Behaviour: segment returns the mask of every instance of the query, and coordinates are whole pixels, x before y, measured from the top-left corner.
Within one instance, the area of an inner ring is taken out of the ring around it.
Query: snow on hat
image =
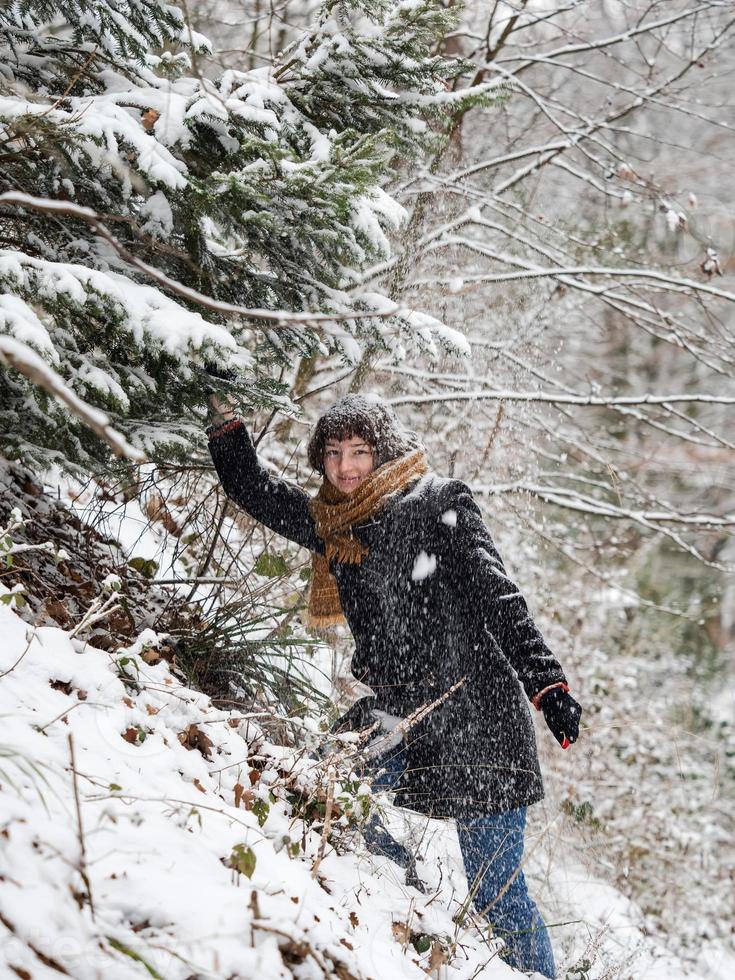
[[[421,443],[416,433],[403,427],[395,413],[379,396],[350,394],[339,399],[317,421],[308,445],[308,457],[310,465],[320,474],[324,475],[324,454],[327,440],[333,439],[340,441],[357,435],[374,448],[376,456],[375,468],[421,447]]]

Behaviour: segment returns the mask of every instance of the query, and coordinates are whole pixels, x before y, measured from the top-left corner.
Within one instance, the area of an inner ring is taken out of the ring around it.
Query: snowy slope
[[[50,627],[32,629],[6,604],[0,606],[0,713],[3,717],[0,758],[0,975],[58,978],[60,972],[79,978],[178,977],[423,977],[433,947],[420,955],[408,940],[413,932],[445,938],[433,946],[434,964],[438,967],[457,930],[445,905],[406,887],[397,866],[365,855],[335,808],[321,862],[323,819],[309,825],[296,817],[287,797],[301,788],[304,800],[319,798],[316,763],[300,752],[271,744],[253,720],[214,708],[207,698],[183,685],[147,646],[152,634],[124,653],[105,653]],[[451,965],[440,971],[454,978],[514,976],[493,947],[465,926]]]
[[[149,632],[128,651],[102,652],[50,626],[33,630],[6,604],[0,604],[0,784],[0,975],[42,978],[66,974],[82,979],[108,977],[335,977],[365,980],[432,975],[453,980],[518,976],[498,958],[497,948],[470,923],[458,928],[450,916],[467,894],[455,838],[444,823],[410,820],[405,813],[388,810],[391,828],[418,844],[419,867],[430,889],[426,897],[406,886],[400,868],[364,853],[359,835],[344,827],[349,806],[359,805],[358,789],[341,797],[338,779],[329,835],[322,848],[323,816],[308,824],[295,815],[292,795],[300,789],[304,800],[325,800],[326,766],[301,751],[273,745],[254,719],[215,708],[205,696],[182,685],[164,660],[155,661],[155,635]],[[701,973],[691,971],[645,935],[641,912],[611,886],[593,879],[569,854],[556,854],[543,890],[545,851],[529,841],[531,880],[550,923],[569,923],[554,930],[561,978],[621,977],[633,980],[724,979],[732,965],[715,948],[703,952]],[[420,934],[437,938],[421,955],[409,940]]]
[[[0,931],[0,975],[59,976],[52,963],[76,977],[151,976],[146,964],[161,977],[330,976],[369,978],[424,976],[431,961],[431,946],[421,955],[407,939],[424,933],[436,937],[433,975],[449,979],[514,976],[472,921],[458,927],[451,918],[468,893],[452,823],[427,820],[380,803],[394,832],[416,850],[428,897],[405,887],[403,872],[389,862],[366,855],[359,834],[338,819],[347,804],[360,808],[356,783],[330,818],[330,831],[320,860],[328,767],[302,750],[282,748],[267,739],[268,721],[218,709],[202,694],[187,688],[147,644],[156,644],[150,631],[131,649],[106,653],[49,626],[33,629],[7,606],[8,590],[0,583]],[[559,813],[568,771],[555,772],[553,750],[540,734],[550,799],[531,809],[526,868],[532,892],[551,927],[560,980],[724,980],[734,975],[735,960],[715,939],[703,939],[685,963],[650,932],[650,919],[607,880],[601,840],[588,839]],[[171,558],[171,541],[154,534],[136,503],[122,509],[112,500],[110,515],[120,519],[112,530],[130,553],[158,560],[164,568],[182,574]],[[73,738],[89,893],[80,869],[80,841],[68,736]],[[297,789],[322,808],[305,825],[292,806]],[[310,719],[297,734],[301,746],[316,745],[316,722]],[[598,780],[576,756],[576,775],[591,793]],[[595,811],[606,819],[603,798],[616,810],[616,799],[603,794]],[[350,764],[338,763],[339,774],[347,778]]]
[[[364,980],[422,976],[432,962],[431,944],[422,955],[408,940],[427,933],[436,938],[433,975],[447,979],[515,976],[471,920],[458,927],[451,918],[468,893],[452,822],[427,820],[381,803],[393,832],[416,851],[427,897],[405,886],[404,873],[389,862],[366,854],[359,835],[338,818],[349,804],[360,809],[356,782],[334,812],[320,861],[328,771],[303,747],[317,744],[316,721],[292,722],[301,750],[284,748],[266,737],[272,722],[218,709],[202,694],[186,687],[154,649],[156,636],[147,630],[133,648],[107,653],[50,626],[32,628],[10,608],[8,588],[0,584],[0,976],[59,976],[58,966],[75,978],[144,976],[181,977],[355,977]],[[562,813],[573,762],[578,799],[596,798],[595,812],[607,821],[623,805],[609,791],[599,794],[599,772],[587,771],[594,727],[584,755],[561,759],[542,731],[539,735],[550,798],[530,811],[526,869],[531,890],[551,928],[560,980],[724,980],[735,975],[734,955],[705,933],[685,963],[668,947],[666,934],[652,935],[650,917],[613,885],[615,852]],[[111,521],[107,529],[128,554],[156,560],[164,574],[184,574],[172,554],[175,540],[150,523],[136,502],[95,501]],[[694,785],[690,778],[678,789],[647,774],[646,800],[665,786],[673,804]],[[68,736],[73,737],[85,856],[81,874],[79,830]],[[306,825],[293,810],[295,790],[322,807]],[[340,776],[349,777],[349,762],[334,760]],[[650,822],[653,809],[649,802],[639,814]],[[647,869],[630,866],[629,874],[640,877]],[[720,912],[703,911],[703,922]]]

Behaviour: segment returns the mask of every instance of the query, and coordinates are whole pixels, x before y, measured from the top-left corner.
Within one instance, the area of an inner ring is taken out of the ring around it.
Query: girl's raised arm
[[[233,417],[208,430],[210,452],[226,495],[254,518],[269,528],[302,546],[319,553],[324,553],[323,541],[316,535],[315,525],[309,509],[309,497],[304,491],[292,484],[271,474],[261,464],[248,432],[241,420]]]

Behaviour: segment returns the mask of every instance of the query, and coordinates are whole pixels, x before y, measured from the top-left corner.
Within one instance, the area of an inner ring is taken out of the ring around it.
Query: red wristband
[[[219,437],[243,425],[241,419],[232,419],[215,428],[208,431],[208,438],[211,440]]]
[[[556,682],[544,688],[531,698],[532,705],[539,711],[541,710],[540,702],[545,695],[552,690],[557,689],[561,689],[567,693],[569,690],[569,685],[565,682]]]

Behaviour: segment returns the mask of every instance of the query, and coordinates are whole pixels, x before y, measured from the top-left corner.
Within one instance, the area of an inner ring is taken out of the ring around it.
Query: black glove
[[[235,381],[237,377],[237,373],[234,369],[228,368],[220,368],[212,362],[205,362],[203,370],[209,376],[216,379],[229,382]]]
[[[545,721],[559,743],[565,749],[577,740],[579,733],[579,722],[582,711],[581,705],[566,691],[562,688],[554,688],[544,695],[540,702],[540,708],[544,715]]]
[[[200,383],[205,394],[209,395],[221,392],[225,386],[223,383],[231,383],[237,379],[237,372],[231,369],[221,368],[211,362],[205,362],[204,365],[196,365],[194,369],[196,372]]]
[[[367,696],[354,703],[332,726],[330,730],[331,734],[342,734],[346,732],[359,732],[376,723],[377,719],[373,711],[376,700],[375,696]]]

